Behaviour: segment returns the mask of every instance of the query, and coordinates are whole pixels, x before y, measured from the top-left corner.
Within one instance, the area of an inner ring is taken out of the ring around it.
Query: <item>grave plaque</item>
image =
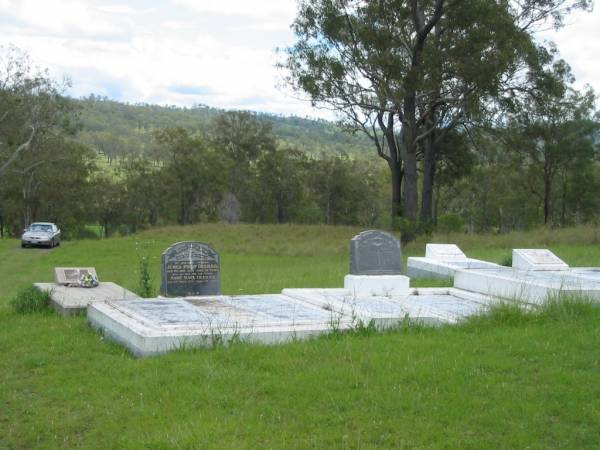
[[[355,275],[402,275],[402,259],[400,242],[392,235],[386,232],[371,230],[363,232],[356,236],[351,241],[351,251],[350,274]]]
[[[569,266],[552,252],[546,249],[513,249],[513,267],[522,270],[555,271],[570,270]]]
[[[462,252],[458,246],[454,244],[426,244],[426,258],[434,259],[441,261],[466,261],[467,259],[466,255]]]
[[[71,267],[55,267],[54,271],[55,279],[55,283],[59,285],[79,285],[82,275],[90,275],[96,279],[98,279],[96,271],[94,267],[77,268]]]
[[[174,244],[163,253],[162,260],[161,295],[170,297],[206,295],[220,295],[220,259],[218,253],[207,244],[191,241],[185,241]]]

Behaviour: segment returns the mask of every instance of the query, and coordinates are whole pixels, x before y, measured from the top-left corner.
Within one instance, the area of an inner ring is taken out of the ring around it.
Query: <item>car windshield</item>
[[[52,230],[52,226],[47,224],[38,224],[34,223],[29,227],[29,231],[44,232],[51,232]]]

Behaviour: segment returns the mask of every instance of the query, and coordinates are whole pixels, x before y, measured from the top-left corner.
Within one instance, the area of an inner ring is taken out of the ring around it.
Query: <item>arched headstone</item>
[[[389,233],[375,230],[365,231],[351,239],[351,251],[350,274],[355,275],[401,275],[403,271],[401,248],[400,241]]]
[[[168,297],[210,295],[220,295],[220,260],[219,255],[213,248],[206,244],[192,241],[183,241],[175,244],[166,249],[162,256],[161,294]]]

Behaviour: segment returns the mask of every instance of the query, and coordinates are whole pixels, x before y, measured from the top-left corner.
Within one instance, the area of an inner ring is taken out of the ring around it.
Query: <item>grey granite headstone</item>
[[[351,251],[350,274],[355,275],[401,275],[403,271],[401,248],[399,240],[389,233],[375,230],[362,232],[351,240]]]
[[[163,253],[162,258],[161,295],[170,297],[207,295],[220,295],[220,259],[218,253],[207,244],[191,241],[185,241],[174,244]]]

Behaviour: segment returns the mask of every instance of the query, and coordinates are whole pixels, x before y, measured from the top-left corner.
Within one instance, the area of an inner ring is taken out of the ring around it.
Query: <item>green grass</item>
[[[182,351],[155,358],[134,359],[120,346],[107,341],[89,328],[83,316],[64,318],[54,314],[16,314],[8,304],[22,289],[35,281],[52,281],[54,265],[95,265],[102,280],[111,280],[134,290],[138,285],[139,256],[148,256],[156,288],[161,252],[174,241],[194,239],[210,243],[222,254],[223,291],[229,293],[279,292],[284,287],[339,287],[348,268],[349,239],[360,230],[352,227],[242,226],[205,225],[162,229],[122,238],[65,242],[54,250],[21,249],[17,240],[0,240],[0,448],[324,448],[558,448],[598,448],[600,436],[600,309],[575,299],[566,299],[529,314],[507,304],[460,326],[435,328],[407,327],[384,333],[348,333],[272,347],[242,344],[205,350]],[[431,241],[456,241],[470,255],[500,262],[512,247],[548,247],[572,265],[600,265],[600,251],[593,228],[553,234],[514,235],[514,242],[505,236],[433,236]],[[407,247],[405,256],[423,253],[423,241]]]

